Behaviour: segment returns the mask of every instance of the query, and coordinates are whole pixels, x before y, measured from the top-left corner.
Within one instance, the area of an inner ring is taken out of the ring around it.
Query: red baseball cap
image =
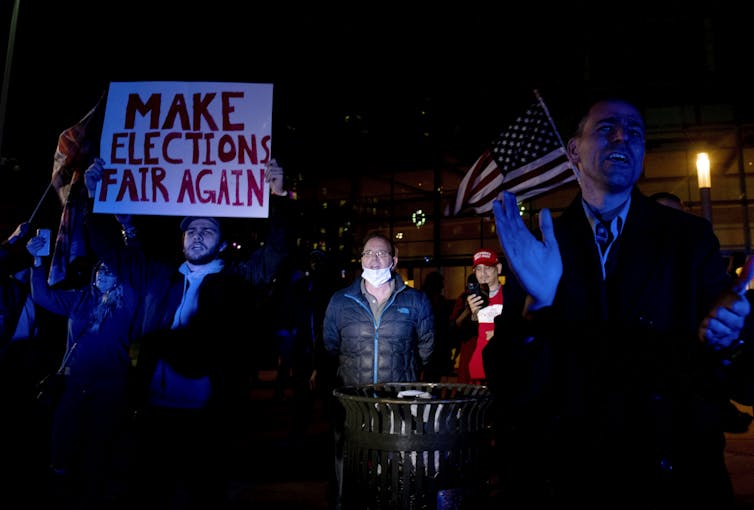
[[[481,249],[476,251],[473,257],[473,262],[472,266],[474,267],[480,264],[488,266],[494,266],[500,262],[496,253],[486,249]]]

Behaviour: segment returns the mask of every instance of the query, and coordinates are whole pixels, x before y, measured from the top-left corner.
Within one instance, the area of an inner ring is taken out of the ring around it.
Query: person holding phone
[[[131,363],[130,350],[134,338],[131,327],[139,309],[140,297],[129,283],[123,280],[113,267],[100,260],[93,265],[90,283],[82,288],[63,289],[50,286],[47,281],[48,265],[43,262],[44,253],[49,254],[49,236],[37,235],[28,240],[26,247],[33,260],[31,272],[31,296],[34,303],[53,314],[67,318],[67,336],[65,350],[54,376],[58,390],[49,403],[51,409],[49,495],[64,508],[101,508],[120,495],[113,491],[122,480],[123,474],[117,449],[124,444],[130,415],[128,388]]]
[[[502,266],[496,253],[487,249],[481,249],[476,251],[473,257],[473,270],[477,283],[472,290],[470,286],[467,301],[471,314],[471,320],[477,323],[477,337],[472,354],[468,362],[468,371],[469,381],[461,381],[475,384],[485,384],[486,376],[483,365],[482,352],[494,333],[494,320],[503,310],[503,298],[502,287],[499,277],[502,271]],[[474,285],[472,279],[470,285]]]

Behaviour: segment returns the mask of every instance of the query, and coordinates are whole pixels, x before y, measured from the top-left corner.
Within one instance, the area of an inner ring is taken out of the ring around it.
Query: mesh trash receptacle
[[[490,454],[492,433],[488,413],[493,398],[486,386],[462,384],[424,383],[383,383],[370,385],[342,387],[333,392],[345,409],[343,436],[343,461],[341,507],[345,510],[407,509],[454,510],[478,508],[488,493]]]

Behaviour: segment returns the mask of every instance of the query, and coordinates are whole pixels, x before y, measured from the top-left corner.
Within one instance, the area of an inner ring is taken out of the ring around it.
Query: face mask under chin
[[[391,279],[391,266],[386,268],[374,269],[363,268],[362,277],[368,282],[372,285],[376,287],[381,285],[387,282]]]

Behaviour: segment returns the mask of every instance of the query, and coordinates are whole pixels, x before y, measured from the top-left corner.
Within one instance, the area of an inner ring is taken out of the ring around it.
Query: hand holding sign
[[[93,162],[84,174],[85,182],[89,197],[92,198],[95,196],[97,184],[101,181],[104,162],[101,158],[95,158]]]
[[[284,185],[283,170],[278,164],[276,159],[272,158],[265,168],[264,179],[270,186],[270,192],[275,195],[285,195]]]

